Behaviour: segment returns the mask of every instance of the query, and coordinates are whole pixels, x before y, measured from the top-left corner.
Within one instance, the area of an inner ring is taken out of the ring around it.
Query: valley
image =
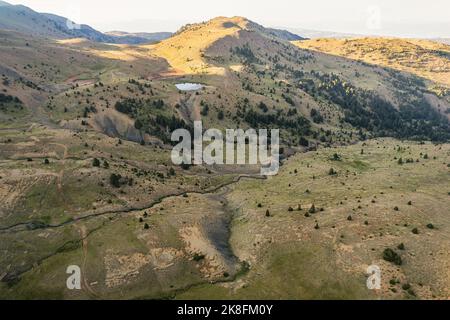
[[[151,35],[113,32],[96,36],[127,37],[129,41],[89,38],[85,34],[27,33],[23,29],[0,27],[0,299],[448,299],[450,295],[449,215],[450,201],[450,45],[426,40],[371,38],[307,40],[283,30],[266,28],[243,17],[218,17],[206,22],[186,25],[174,34],[155,34],[157,41],[141,42]],[[280,129],[282,166],[278,175],[271,177],[259,176],[259,165],[173,165],[171,133],[180,127],[192,131],[194,121],[202,121],[204,129]],[[68,290],[66,268],[74,264],[82,269],[82,290]],[[366,269],[373,264],[382,269],[381,289],[368,290]]]

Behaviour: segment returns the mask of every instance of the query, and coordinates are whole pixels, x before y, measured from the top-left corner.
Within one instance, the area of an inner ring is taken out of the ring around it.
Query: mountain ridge
[[[0,2],[0,29],[10,30],[32,35],[60,39],[64,39],[82,37],[92,41],[108,43],[125,44],[139,44],[159,41],[170,35],[165,33],[159,33],[153,38],[148,35],[144,37],[130,34],[126,34],[119,36],[100,32],[89,26],[84,24],[77,24],[64,17],[49,13],[40,13],[35,11],[28,7],[21,5],[12,5],[6,2]]]

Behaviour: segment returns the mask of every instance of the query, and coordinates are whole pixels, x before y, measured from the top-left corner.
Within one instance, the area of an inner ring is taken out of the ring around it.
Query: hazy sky
[[[118,30],[135,32],[140,31],[175,31],[183,24],[190,22],[200,22],[216,16],[243,16],[267,26],[313,29],[349,33],[420,37],[450,37],[450,0],[444,0],[254,0],[146,0],[128,0],[124,1],[96,0],[5,0],[13,4],[24,4],[39,12],[49,12],[68,17],[78,23],[88,24],[102,31]]]

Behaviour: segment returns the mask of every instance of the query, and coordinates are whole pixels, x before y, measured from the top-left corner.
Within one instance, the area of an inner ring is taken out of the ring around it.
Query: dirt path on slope
[[[54,145],[63,148],[63,154],[61,158],[60,156],[61,163],[63,167],[62,168],[58,174],[57,181],[57,187],[59,192],[62,193],[62,182],[64,175],[64,168],[66,160],[68,156],[68,150],[67,146],[62,144],[56,143],[51,143],[51,145]]]
[[[89,292],[87,293],[93,297],[93,298],[97,298],[98,296],[95,291],[91,287],[87,278],[87,274],[86,270],[88,254],[88,235],[86,227],[82,224],[80,227],[80,232],[82,240],[82,253],[83,251],[82,266],[81,268],[82,272],[82,280],[84,288]]]

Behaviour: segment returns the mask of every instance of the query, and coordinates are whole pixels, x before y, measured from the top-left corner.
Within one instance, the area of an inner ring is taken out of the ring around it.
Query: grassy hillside
[[[236,185],[228,197],[232,206],[238,208],[233,220],[230,243],[236,255],[250,264],[250,272],[232,284],[205,285],[182,294],[178,298],[308,299],[347,298],[431,299],[447,297],[450,279],[447,270],[449,261],[447,232],[449,227],[446,217],[450,199],[448,182],[450,178],[448,145],[417,144],[384,139],[370,141],[349,147],[325,149],[295,156],[289,159],[283,167],[279,175],[263,182],[255,181],[246,181]],[[374,264],[380,266],[382,271],[382,290],[371,293],[365,286],[365,273],[368,266]],[[383,251],[388,248],[395,250],[403,260],[400,266],[383,259]],[[398,163],[400,158],[405,159],[403,166]],[[406,159],[413,159],[412,163],[406,163]],[[335,173],[330,175],[331,167]]]
[[[70,133],[42,131],[38,127],[19,138],[13,131],[2,132],[2,142],[11,137],[12,142],[2,143],[2,196],[5,204],[2,209],[0,237],[4,254],[0,262],[4,277],[0,287],[0,296],[7,298],[156,298],[315,299],[357,299],[378,298],[387,299],[444,298],[448,296],[448,223],[446,215],[449,204],[449,145],[421,144],[384,139],[368,141],[354,146],[320,150],[294,156],[287,161],[278,176],[265,181],[248,179],[216,191],[212,187],[231,181],[232,177],[202,173],[200,168],[184,173],[177,169],[174,176],[167,175],[169,166],[149,166],[154,161],[161,164],[167,161],[167,152],[134,144],[102,139],[93,134],[78,134],[78,145],[73,142]],[[83,265],[83,292],[65,290],[64,264]],[[382,290],[374,292],[366,289],[366,267],[374,263],[382,268]],[[118,173],[134,182],[116,188],[109,184],[110,173]],[[385,260],[383,253],[388,247],[401,256],[401,266]],[[154,203],[162,194],[179,194]],[[100,159],[100,167],[93,166],[93,158]],[[35,149],[43,150],[42,154],[33,153]],[[232,233],[228,241],[228,224]],[[108,169],[103,166],[104,160],[109,163]]]
[[[324,40],[289,43],[290,34],[265,28],[242,17],[220,17],[204,23],[185,26],[172,37],[154,45],[119,45],[98,43],[81,38],[51,40],[12,31],[0,30],[0,223],[0,298],[96,299],[101,298],[189,298],[414,299],[445,298],[449,296],[447,221],[450,150],[450,102],[445,79],[448,56],[446,47],[429,42],[395,39],[363,39],[374,47]],[[280,128],[285,162],[279,175],[263,180],[255,166],[174,166],[170,160],[172,131],[180,127],[191,129],[195,120],[202,120],[205,128]],[[78,264],[83,270],[83,291],[67,291],[65,265]],[[375,263],[383,270],[382,291],[366,290],[366,268]],[[202,90],[181,91],[174,85],[187,82],[202,84]],[[317,47],[322,41],[337,52]]]
[[[372,64],[407,72],[435,82],[446,87],[450,87],[450,46],[432,41],[424,40],[403,39],[391,38],[355,38],[350,39],[317,39],[304,41],[294,42],[294,44],[302,48],[309,49],[344,57]]]
[[[67,18],[52,14],[44,13],[39,13],[23,5],[12,5],[2,1],[0,4],[0,29],[19,32],[23,34],[54,39],[62,39],[82,37],[94,41],[109,43],[119,43],[132,44],[147,43],[157,41],[168,35],[156,35],[156,38],[148,35],[142,36],[127,34],[116,35],[114,34],[105,34],[94,29],[90,26],[71,21]]]

